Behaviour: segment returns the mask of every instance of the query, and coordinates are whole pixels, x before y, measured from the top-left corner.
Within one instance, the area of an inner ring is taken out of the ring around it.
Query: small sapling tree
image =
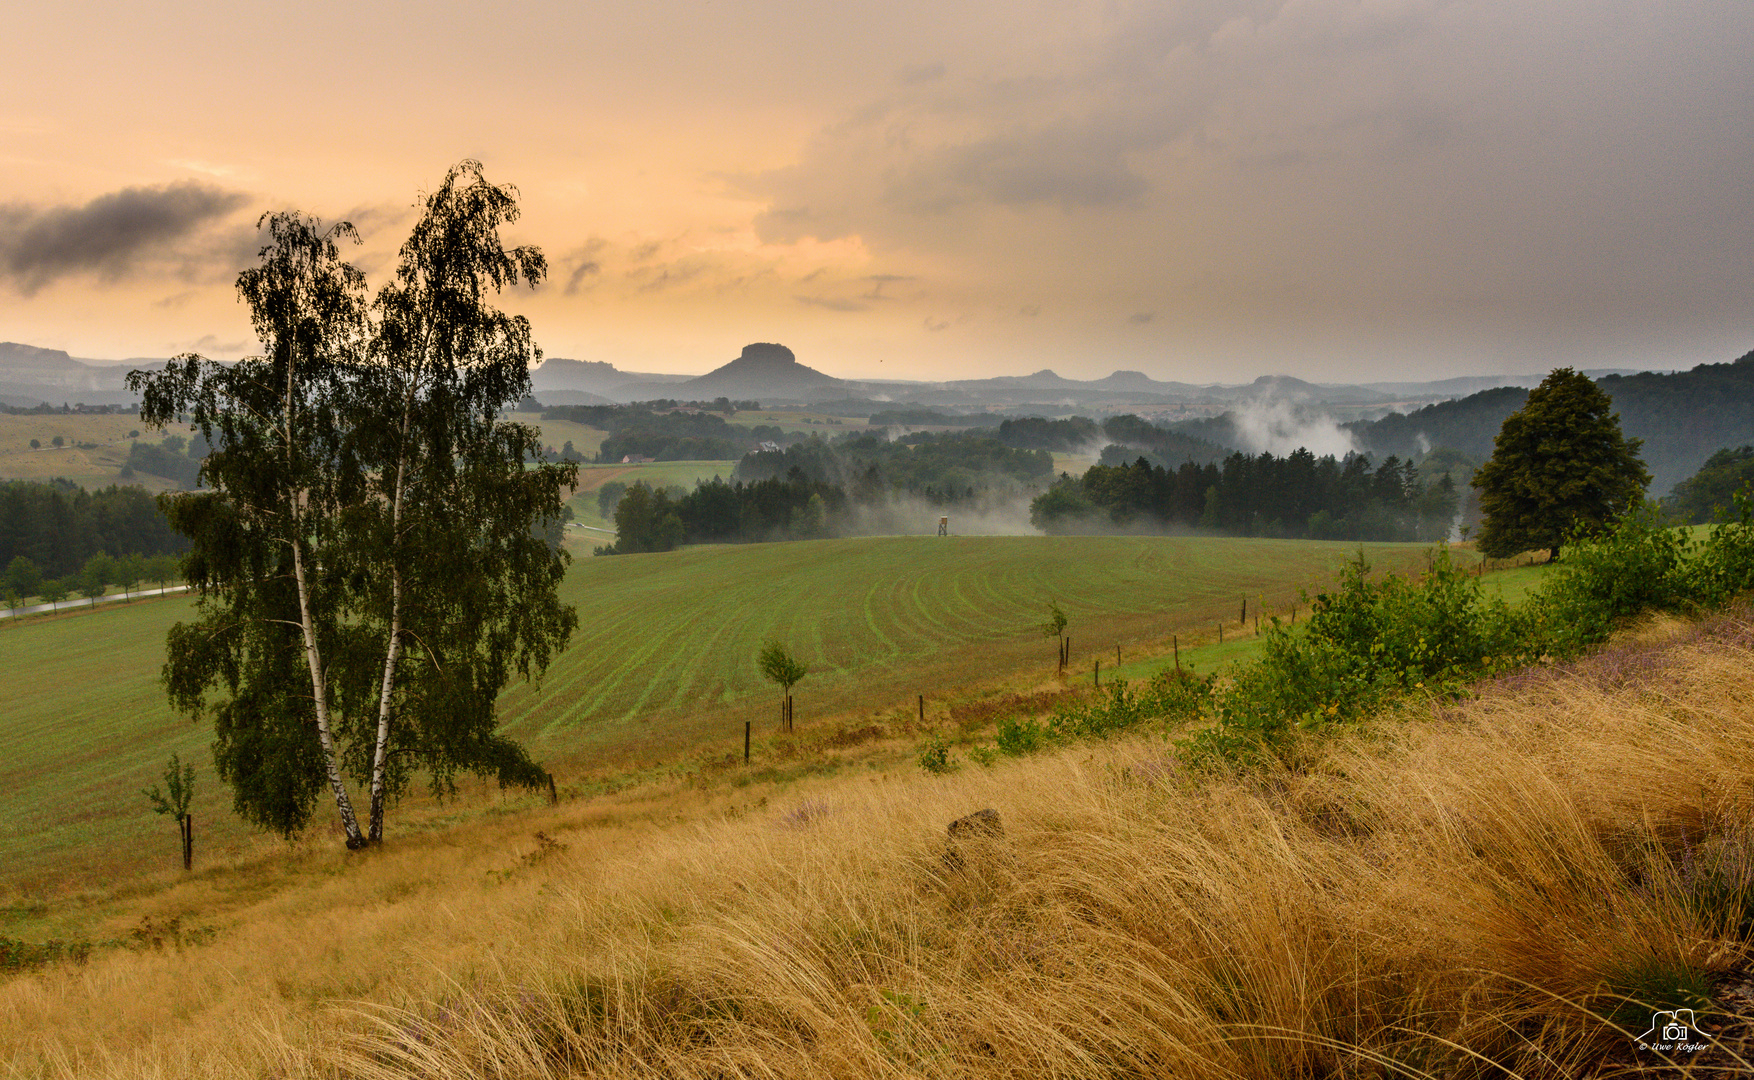
[[[767,642],[757,657],[758,668],[766,678],[780,686],[783,694],[782,709],[782,730],[790,732],[793,728],[793,707],[790,689],[807,674],[807,666],[791,656],[778,640]]]
[[[181,837],[184,870],[192,869],[192,817],[190,810],[193,794],[195,769],[193,764],[181,764],[178,755],[172,754],[163,776],[167,792],[161,793],[157,785],[142,792],[150,801],[155,813],[174,817],[178,824]]]
[[[1064,633],[1069,621],[1065,613],[1056,602],[1049,602],[1049,617],[1038,626],[1042,634],[1056,639],[1058,646],[1058,665],[1059,671],[1062,675],[1068,662],[1069,640]]]

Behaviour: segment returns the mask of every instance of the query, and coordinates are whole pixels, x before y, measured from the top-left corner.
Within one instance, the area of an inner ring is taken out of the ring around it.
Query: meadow
[[[1298,754],[1292,766],[1231,773],[1190,773],[1157,735],[1116,739],[936,777],[821,742],[800,752],[842,761],[841,770],[783,786],[737,783],[735,774],[487,815],[350,856],[325,837],[140,893],[109,929],[132,946],[0,981],[0,1070],[19,1077],[552,1078],[609,1077],[1145,1078],[1746,1076],[1749,914],[1754,908],[1746,777],[1754,765],[1754,636],[1745,610],[1697,624],[1654,619],[1592,659],[1493,680],[1460,701],[1421,701]],[[1700,1053],[1637,1050],[1655,1008],[1696,1008]],[[982,807],[997,812],[1000,832],[951,844],[945,824]]]
[[[1054,681],[1054,646],[1035,629],[1053,599],[1070,615],[1075,678],[1120,646],[1129,668],[1167,652],[1171,633],[1190,651],[1212,638],[1221,619],[1235,630],[1240,599],[1286,611],[1300,587],[1321,581],[1357,549],[1345,544],[1206,538],[1090,537],[877,537],[857,539],[695,548],[660,554],[577,559],[561,589],[580,614],[580,632],[539,684],[516,684],[500,699],[505,728],[575,790],[629,770],[647,770],[740,746],[745,721],[766,736],[776,721],[776,691],[760,679],[752,659],[766,639],[780,638],[812,669],[794,693],[799,724],[869,723],[872,716],[912,710],[923,693],[930,718],[972,695],[1043,686]],[[149,813],[140,791],[155,782],[173,751],[200,767],[197,851],[231,857],[272,845],[235,822],[209,764],[207,731],[171,713],[157,681],[166,629],[189,612],[189,601],[171,598],[0,625],[0,644],[9,662],[0,674],[0,784],[13,808],[0,824],[0,880],[31,896],[91,880],[116,881],[168,863],[175,848],[174,825]],[[1378,545],[1366,552],[1380,568],[1417,566],[1425,552],[1415,545]]]
[[[656,490],[674,486],[690,492],[697,483],[718,477],[729,481],[738,462],[709,460],[656,462],[633,464],[587,464],[579,466],[578,479],[569,502],[579,522],[600,528],[615,528],[612,516],[606,518],[600,512],[596,493],[605,484],[615,480],[625,484],[644,483]],[[602,537],[594,542],[606,542]]]
[[[138,416],[102,414],[0,414],[0,478],[42,481],[61,476],[90,489],[119,483],[119,472],[128,459],[131,441],[128,433],[139,430],[151,441],[156,441],[158,433],[144,431]],[[161,490],[165,484],[141,477],[151,490]],[[51,441],[59,435],[66,445],[56,449]],[[41,447],[33,450],[29,444],[35,438]]]

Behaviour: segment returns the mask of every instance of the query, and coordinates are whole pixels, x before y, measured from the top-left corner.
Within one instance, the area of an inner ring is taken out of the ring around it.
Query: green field
[[[729,481],[738,462],[732,461],[674,461],[628,464],[581,465],[574,495],[569,500],[578,521],[586,525],[613,529],[613,521],[606,519],[599,513],[597,491],[606,482],[619,481],[625,484],[644,483],[657,489],[675,486],[691,492],[697,482],[710,480],[716,476]],[[613,538],[597,537],[595,542],[604,542]]]
[[[1300,585],[1312,584],[1356,552],[1355,545],[1232,539],[1112,537],[885,537],[688,549],[662,554],[577,559],[562,588],[582,620],[579,634],[539,686],[518,684],[501,698],[506,727],[565,781],[593,769],[670,758],[702,743],[733,744],[747,719],[771,728],[776,694],[755,672],[753,655],[769,637],[785,641],[812,669],[795,691],[798,723],[890,712],[923,692],[929,701],[959,687],[1000,679],[1044,682],[1053,676],[1053,647],[1034,630],[1051,597],[1068,610],[1076,671],[1120,644],[1130,659],[1159,648],[1172,631],[1191,647],[1222,617],[1234,623],[1240,596],[1283,610]],[[149,812],[140,790],[155,782],[173,750],[201,767],[196,811],[200,852],[235,851],[262,842],[231,817],[207,755],[208,732],[170,713],[157,680],[166,629],[189,612],[188,600],[164,599],[0,626],[0,789],[8,793],[9,813],[0,819],[0,879],[16,884],[167,868],[175,856],[175,826]],[[1369,548],[1372,564],[1385,569],[1418,563],[1423,550],[1409,544]]]

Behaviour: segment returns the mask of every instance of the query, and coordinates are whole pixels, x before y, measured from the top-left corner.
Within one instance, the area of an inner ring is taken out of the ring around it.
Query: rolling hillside
[[[890,712],[922,693],[931,699],[970,683],[1053,676],[1053,648],[1035,629],[1053,598],[1071,615],[1074,667],[1081,673],[1120,643],[1129,660],[1161,645],[1169,632],[1210,635],[1216,619],[1235,620],[1241,595],[1285,605],[1298,587],[1324,577],[1355,551],[1353,545],[1229,539],[1119,537],[880,537],[843,540],[694,548],[671,553],[578,559],[563,585],[563,596],[579,609],[581,630],[540,685],[516,685],[500,699],[507,729],[566,782],[596,770],[680,757],[705,742],[728,749],[750,719],[761,729],[773,721],[775,695],[754,670],[753,656],[765,640],[781,638],[811,669],[795,692],[799,725]],[[165,631],[189,611],[186,600],[163,600],[0,627],[7,664],[0,676],[0,783],[13,807],[0,826],[0,877],[16,882],[57,880],[97,872],[126,875],[161,865],[174,844],[173,828],[149,812],[139,791],[155,782],[172,751],[199,763],[198,844],[203,851],[235,851],[261,842],[234,819],[207,757],[208,731],[172,714],[158,682]],[[1369,549],[1378,566],[1411,565],[1423,555],[1413,544]]]

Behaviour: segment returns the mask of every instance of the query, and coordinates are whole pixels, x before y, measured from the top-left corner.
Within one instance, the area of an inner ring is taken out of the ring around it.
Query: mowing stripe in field
[[[580,614],[580,631],[539,684],[516,684],[500,700],[505,729],[563,777],[602,763],[659,757],[712,741],[739,740],[745,720],[772,728],[778,693],[757,673],[753,658],[766,639],[779,638],[811,668],[794,692],[800,724],[822,716],[878,713],[973,682],[1027,670],[1052,678],[1055,650],[1037,631],[1051,599],[1066,609],[1079,669],[1121,642],[1128,649],[1235,618],[1242,594],[1288,603],[1298,586],[1329,578],[1356,545],[1202,538],[914,536],[696,548],[662,554],[580,558],[561,587]],[[125,874],[173,863],[178,858],[175,825],[150,813],[140,790],[156,782],[174,751],[198,766],[197,851],[234,850],[259,841],[229,814],[229,797],[212,773],[209,730],[171,714],[158,679],[167,629],[190,612],[189,600],[168,598],[0,626],[0,784],[10,811],[0,818],[0,878],[16,883],[94,873]],[[1423,557],[1411,544],[1370,548],[1378,566],[1408,566]]]

